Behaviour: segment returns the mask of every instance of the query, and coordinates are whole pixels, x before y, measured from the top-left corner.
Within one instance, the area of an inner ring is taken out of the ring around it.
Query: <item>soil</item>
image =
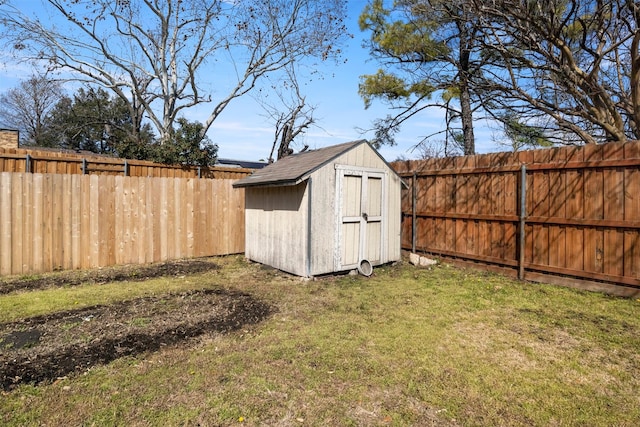
[[[33,290],[66,286],[76,286],[82,284],[101,284],[122,281],[143,281],[152,278],[170,276],[179,276],[200,273],[220,268],[214,262],[204,259],[191,259],[144,265],[131,265],[101,268],[93,270],[77,271],[72,271],[33,277],[21,277],[0,281],[0,295],[21,290]]]
[[[81,372],[93,366],[110,362],[118,358],[155,350],[197,337],[208,332],[228,332],[259,322],[271,314],[272,307],[244,292],[210,289],[152,297],[145,297],[108,305],[103,305],[33,317],[14,322],[0,324],[0,389],[9,390],[20,384],[49,382],[73,373]],[[105,270],[51,275],[44,278],[22,279],[11,282],[15,289],[29,289],[58,286],[68,286],[81,283],[104,283],[122,280],[143,280],[153,277],[196,273],[218,268],[212,261],[194,260],[139,267],[122,267]],[[0,282],[0,289],[7,284]]]

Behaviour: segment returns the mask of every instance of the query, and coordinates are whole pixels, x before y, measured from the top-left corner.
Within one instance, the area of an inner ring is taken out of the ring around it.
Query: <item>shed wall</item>
[[[311,275],[318,275],[334,272],[334,256],[336,225],[335,214],[335,202],[336,198],[335,191],[335,173],[334,164],[329,164],[312,174],[310,181],[311,183],[311,248],[310,252],[311,268]]]
[[[402,220],[401,213],[401,195],[402,185],[401,178],[394,173],[390,173],[387,181],[388,185],[388,214],[387,228],[386,232],[388,245],[386,262],[391,262],[401,260],[401,224]]]
[[[307,218],[308,200],[306,191],[307,182],[295,186],[246,188],[245,211],[246,226],[245,243],[245,254],[249,259],[301,276],[307,276],[307,264],[306,260],[307,246]]]

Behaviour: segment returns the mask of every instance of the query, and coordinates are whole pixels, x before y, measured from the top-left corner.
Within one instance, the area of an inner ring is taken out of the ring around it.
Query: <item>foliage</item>
[[[411,96],[413,92],[406,82],[401,78],[379,69],[376,74],[362,76],[362,83],[359,91],[364,101],[366,107],[370,106],[374,98],[382,98],[388,101],[393,101]],[[433,90],[422,90],[423,96],[430,96]]]
[[[4,127],[20,131],[20,143],[24,145],[34,145],[46,147],[52,147],[56,145],[55,135],[51,131],[51,113],[63,95],[61,84],[45,76],[34,75],[26,80],[22,81],[18,87],[10,89],[0,96],[0,124]]]
[[[215,163],[217,155],[217,146],[206,137],[202,138],[203,126],[200,122],[190,122],[182,117],[177,120],[178,128],[172,132],[171,140],[164,144],[157,141],[148,124],[143,125],[139,131],[135,131],[129,108],[120,98],[110,96],[106,90],[92,87],[80,88],[71,98],[62,94],[60,83],[43,76],[31,78],[0,97],[0,101],[4,100],[4,109],[0,111],[0,117],[5,118],[5,123],[12,124],[27,134],[28,145],[89,151],[95,153],[112,155],[123,158],[154,161],[171,164],[211,166]],[[23,121],[12,122],[12,118]],[[57,101],[54,105],[50,104],[53,100]]]
[[[139,136],[144,135],[144,139],[137,140],[137,135],[133,128],[133,122],[126,104],[119,98],[110,96],[106,89],[89,87],[80,89],[73,95],[73,99],[66,97],[60,100],[51,113],[51,124],[54,131],[58,136],[56,145],[68,149],[89,151],[101,154],[109,154],[132,159],[147,159],[146,151],[139,148],[148,146],[153,139],[149,128],[143,126],[143,131]]]
[[[545,136],[544,132],[540,127],[527,124],[520,121],[514,113],[506,113],[500,120],[504,128],[504,133],[508,141],[505,145],[508,145],[514,152],[529,148],[530,149],[550,147],[554,144]]]
[[[474,154],[473,113],[482,105],[472,83],[482,64],[479,46],[477,21],[467,1],[421,0],[408,0],[396,1],[390,9],[385,8],[382,0],[374,0],[365,7],[360,17],[360,28],[370,32],[369,47],[373,56],[386,66],[375,74],[362,76],[359,91],[367,108],[374,99],[380,99],[398,109],[400,113],[377,121],[375,126],[378,143],[394,144],[394,135],[405,121],[432,107],[445,109],[447,120],[446,139],[452,139],[456,133],[462,132],[464,154]],[[423,143],[436,134],[424,137]],[[456,127],[457,122],[461,124],[461,128]]]
[[[177,121],[179,128],[175,130],[172,140],[161,144],[157,144],[151,148],[151,159],[157,162],[171,164],[205,166],[213,166],[216,160],[218,147],[210,141],[208,137],[202,137],[203,124],[196,122],[190,122],[184,118],[178,118]]]
[[[462,132],[464,152],[469,155],[473,137],[473,113],[481,112],[504,126],[506,137],[517,145],[538,146],[550,143],[597,143],[640,139],[640,5],[636,2],[621,0],[608,1],[576,0],[531,1],[433,0],[396,0],[390,9],[383,8],[383,0],[372,0],[363,11],[360,22],[362,29],[371,32],[370,44],[372,56],[382,61],[386,67],[375,75],[363,76],[359,91],[367,106],[375,99],[380,99],[400,109],[400,113],[377,121],[376,128],[383,142],[392,142],[396,128],[428,107],[445,108],[447,124],[445,141],[456,141],[455,132]],[[462,123],[462,129],[452,129],[451,124]],[[416,90],[415,82],[423,82],[422,90]],[[508,119],[518,116],[518,122]]]
[[[484,81],[487,90],[500,95],[493,98],[498,111],[520,111],[526,122],[543,122],[547,138],[566,143],[596,143],[640,139],[640,7],[638,2],[623,0],[604,1],[580,0],[560,0],[533,2],[527,0],[486,2],[475,0],[474,4],[484,23],[484,42],[490,50],[491,75]]]

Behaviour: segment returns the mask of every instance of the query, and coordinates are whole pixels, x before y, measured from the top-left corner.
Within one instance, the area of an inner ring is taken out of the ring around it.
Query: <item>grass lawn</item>
[[[323,426],[384,426],[388,425],[445,426],[640,426],[640,300],[624,299],[559,287],[519,282],[501,276],[442,265],[428,270],[404,264],[375,269],[373,277],[343,276],[304,281],[233,256],[214,259],[222,268],[213,272],[132,283],[81,286],[0,295],[0,312],[4,322],[27,316],[70,309],[79,305],[108,304],[121,299],[192,289],[229,289],[247,292],[275,307],[275,313],[262,323],[228,334],[212,334],[152,353],[123,358],[47,385],[24,385],[0,395],[0,424],[8,426],[45,425],[149,426],[216,425]],[[31,313],[29,301],[38,309]]]

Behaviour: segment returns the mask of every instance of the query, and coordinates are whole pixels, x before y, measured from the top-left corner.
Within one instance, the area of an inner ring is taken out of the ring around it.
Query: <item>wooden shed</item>
[[[373,266],[399,260],[401,255],[401,179],[375,149],[365,139],[300,153],[286,157],[234,183],[234,187],[245,189],[245,255],[250,259],[296,275],[308,277],[335,272],[357,269],[364,274],[371,274]]]

